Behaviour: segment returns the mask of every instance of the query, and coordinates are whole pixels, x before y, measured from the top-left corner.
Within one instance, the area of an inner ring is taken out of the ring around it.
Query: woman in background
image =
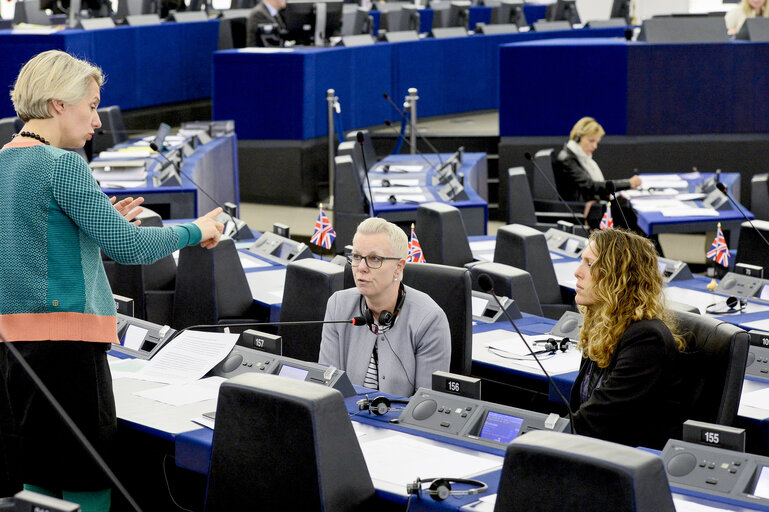
[[[769,5],[767,5],[767,0],[741,0],[740,5],[736,6],[726,13],[725,17],[725,21],[728,33],[732,35],[737,34],[741,29],[747,18],[760,17],[769,17]]]
[[[588,246],[582,255],[582,261],[575,274],[577,278],[575,300],[584,318],[578,346],[582,351],[583,357],[578,376],[571,390],[571,406],[575,431],[580,434],[633,446],[661,448],[670,437],[680,438],[683,420],[684,391],[680,365],[680,353],[684,348],[684,341],[676,332],[675,325],[664,305],[662,290],[663,280],[658,268],[656,251],[650,240],[625,230],[611,229],[592,232]]]

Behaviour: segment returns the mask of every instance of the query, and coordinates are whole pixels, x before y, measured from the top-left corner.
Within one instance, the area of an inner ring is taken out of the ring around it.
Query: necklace
[[[39,135],[35,133],[27,131],[23,131],[18,134],[19,135],[25,137],[27,137],[32,138],[41,142],[46,145],[50,145],[50,144],[46,139]]]

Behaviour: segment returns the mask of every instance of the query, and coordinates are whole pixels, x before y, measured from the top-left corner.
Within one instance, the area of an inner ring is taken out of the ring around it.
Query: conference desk
[[[377,125],[389,119],[399,122],[400,116],[381,95],[387,92],[398,104],[412,86],[419,91],[418,112],[420,117],[498,108],[500,92],[500,66],[498,47],[506,43],[556,37],[572,39],[587,37],[600,38],[624,37],[624,27],[605,29],[583,29],[554,32],[531,32],[502,35],[475,35],[459,38],[431,39],[409,42],[372,44],[367,46],[315,48],[301,47],[274,49],[251,48],[215,52],[213,62],[213,120],[234,119],[240,139],[305,140],[325,136],[328,132],[326,91],[333,88],[341,104],[341,123],[343,129]],[[520,70],[530,68],[513,64],[517,81],[521,81]]]
[[[147,179],[144,186],[129,188],[113,188],[107,183],[103,189],[108,196],[116,196],[118,200],[130,196],[134,197],[141,196],[145,198],[144,206],[155,210],[165,219],[194,219],[218,206],[204,193],[199,193],[199,188],[203,189],[219,203],[231,202],[237,205],[240,201],[239,196],[237,138],[235,134],[217,138],[197,148],[191,156],[185,158],[182,163],[181,186],[155,186],[153,182],[154,170],[166,162],[159,156],[153,159],[150,165]]]
[[[500,47],[500,86],[499,121],[501,137],[530,136],[566,136],[575,121],[587,113],[598,120],[609,135],[665,135],[763,133],[769,131],[769,119],[763,114],[769,107],[769,83],[761,79],[769,73],[769,45],[751,42],[658,44],[628,42],[623,39],[588,38],[577,40],[553,39],[517,42]],[[537,69],[521,81],[519,69]]]
[[[487,157],[485,153],[463,153],[462,163],[457,170],[457,175],[462,175],[464,179],[464,191],[467,195],[467,199],[450,201],[445,201],[437,194],[442,185],[431,185],[431,179],[437,174],[432,170],[453,156],[449,154],[399,155],[387,156],[372,167],[368,175],[374,197],[373,208],[376,215],[395,223],[415,222],[417,209],[420,202],[445,202],[459,209],[468,235],[486,235],[488,216],[487,189]],[[381,186],[384,180],[394,183],[416,181],[413,187]],[[415,172],[398,172],[399,168],[416,170],[417,167],[421,169]],[[418,187],[418,195],[401,193],[400,190],[416,192]],[[381,200],[389,196],[394,197],[396,202]],[[364,183],[364,191],[368,186]]]
[[[0,30],[0,45],[3,49],[0,59],[0,81],[8,87],[14,82],[22,65],[37,53],[53,49],[65,51],[100,66],[107,78],[101,94],[101,105],[118,105],[124,110],[209,98],[211,94],[211,55],[218,47],[219,20],[203,22],[179,23],[164,23],[152,26],[125,26],[89,31],[74,29],[36,33],[20,33],[9,30]],[[15,116],[9,96],[5,94],[0,101],[0,117]]]

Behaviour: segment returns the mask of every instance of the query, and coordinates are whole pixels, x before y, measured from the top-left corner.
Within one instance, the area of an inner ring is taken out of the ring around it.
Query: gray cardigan
[[[319,359],[320,363],[334,366],[345,371],[353,384],[362,386],[374,343],[378,338],[379,386],[381,391],[410,398],[418,387],[431,387],[431,375],[436,370],[448,371],[451,357],[451,345],[449,325],[445,313],[427,294],[406,286],[406,295],[404,303],[392,329],[383,334],[375,335],[365,326],[354,326],[350,324],[324,324]],[[328,300],[325,320],[341,320],[361,316],[361,295],[355,287],[337,292]]]

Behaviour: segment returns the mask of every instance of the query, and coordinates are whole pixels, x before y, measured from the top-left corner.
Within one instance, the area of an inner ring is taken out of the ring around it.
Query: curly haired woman
[[[650,240],[623,230],[594,231],[577,270],[576,301],[584,317],[578,348],[582,348],[583,358],[579,373],[571,392],[574,427],[577,433],[628,445],[661,448],[670,437],[680,437],[683,411],[683,378],[679,371],[679,355],[684,347],[683,339],[676,332],[674,323],[664,307],[662,280],[654,247]]]

